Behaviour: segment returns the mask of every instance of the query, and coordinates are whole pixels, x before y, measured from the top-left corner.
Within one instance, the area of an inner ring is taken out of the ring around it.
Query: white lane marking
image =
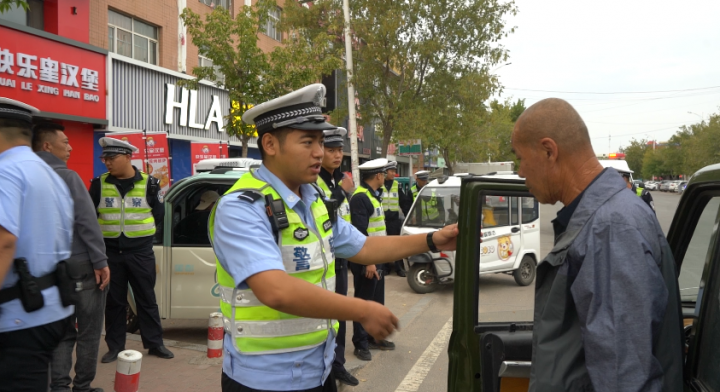
[[[444,351],[445,347],[448,342],[452,332],[452,316],[441,329],[411,369],[394,392],[413,392],[417,391],[439,356]]]

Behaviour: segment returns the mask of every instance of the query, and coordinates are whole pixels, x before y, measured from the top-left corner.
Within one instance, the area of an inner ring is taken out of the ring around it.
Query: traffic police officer
[[[350,202],[351,217],[353,226],[365,235],[371,237],[386,236],[386,226],[380,190],[385,180],[386,172],[392,165],[384,158],[369,161],[359,166],[361,181]],[[388,272],[385,265],[371,265],[365,266],[350,262],[349,267],[354,277],[354,293],[355,297],[384,304],[384,275]],[[355,348],[354,353],[359,359],[367,361],[372,359],[369,349],[393,350],[395,347],[394,343],[384,340],[376,340],[368,335],[360,323],[355,322],[352,340]]]
[[[217,259],[217,272],[221,295],[220,305],[225,321],[224,357],[222,381],[222,391],[335,391],[336,387],[331,374],[338,320],[360,321],[371,335],[382,340],[396,328],[398,320],[388,309],[377,303],[335,294],[335,257],[346,258],[362,264],[378,264],[426,251],[430,247],[455,249],[456,226],[447,227],[430,235],[407,236],[391,241],[384,237],[367,238],[342,219],[335,217],[334,202],[321,198],[321,191],[314,185],[321,170],[323,155],[323,131],[337,128],[325,122],[320,103],[324,100],[325,88],[322,84],[315,84],[256,106],[243,114],[243,122],[256,125],[263,165],[251,173],[246,173],[217,203],[209,221],[209,233]]]
[[[652,196],[649,191],[645,190],[645,188],[637,185],[632,182],[631,179],[632,170],[626,171],[627,170],[618,169],[618,171],[625,180],[628,188],[635,193],[639,197],[655,212],[654,201]]]
[[[153,239],[157,231],[161,233],[164,214],[164,208],[158,180],[134,167],[131,162],[131,155],[139,150],[134,146],[119,139],[104,137],[98,141],[103,148],[102,159],[109,172],[92,180],[89,192],[97,210],[98,218],[105,241],[111,275],[111,282],[105,309],[106,342],[109,350],[101,359],[104,364],[116,360],[119,353],[125,349],[127,312],[126,314],[128,282],[132,288],[137,307],[143,347],[149,349],[149,354],[168,359],[175,357],[163,344],[162,328],[154,290],[156,279],[156,262],[153,250]]]
[[[419,206],[415,208],[415,213],[412,218],[414,223],[437,220],[440,216],[440,212],[438,210],[438,200],[435,198],[434,189],[432,194],[427,196],[423,196]],[[422,189],[428,184],[430,172],[422,170],[415,173],[416,183],[411,189],[413,200],[415,200]]]
[[[346,221],[350,222],[349,193],[352,188],[352,180],[345,178],[339,168],[342,162],[343,155],[344,139],[347,133],[345,128],[340,127],[335,130],[324,130],[324,152],[322,164],[317,183],[324,192],[326,196],[339,202],[338,217]],[[335,359],[332,372],[336,380],[347,385],[355,386],[359,384],[358,380],[344,368],[345,358],[346,322],[341,320],[336,338]],[[348,263],[346,259],[336,258],[335,263],[336,284],[335,293],[347,296],[348,288]]]
[[[49,367],[53,352],[69,327],[74,306],[63,306],[55,274],[59,263],[70,257],[73,227],[73,202],[68,189],[62,179],[30,149],[32,116],[39,112],[36,108],[14,100],[0,97],[0,279],[1,285],[0,296],[0,391],[48,391]],[[39,289],[40,293],[26,289],[34,282]]]
[[[395,178],[397,175],[397,161],[390,161],[388,167],[384,183],[382,189],[382,204],[385,216],[386,231],[388,235],[399,235],[404,219],[404,214],[400,207],[400,201],[405,198],[404,193]],[[398,276],[405,277],[405,273],[402,260],[398,260],[393,263],[389,263],[385,266],[388,273],[394,269]]]

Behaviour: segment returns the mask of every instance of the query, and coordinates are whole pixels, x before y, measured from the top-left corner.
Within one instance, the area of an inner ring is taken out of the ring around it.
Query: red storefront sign
[[[139,149],[139,152],[132,154],[132,164],[140,170],[142,170],[151,175],[159,180],[162,194],[164,196],[170,188],[170,173],[169,156],[167,134],[163,132],[159,133],[146,133],[146,139],[141,131],[136,133],[109,133],[104,136],[126,141]],[[144,160],[147,165],[143,165]]]
[[[204,159],[228,158],[228,145],[223,146],[223,143],[213,143],[191,142],[191,162],[193,169],[193,174],[197,173],[195,168],[197,163]]]
[[[6,27],[0,25],[0,96],[15,99],[31,105],[46,113],[55,113],[104,120],[106,119],[106,83],[105,79],[106,55]]]

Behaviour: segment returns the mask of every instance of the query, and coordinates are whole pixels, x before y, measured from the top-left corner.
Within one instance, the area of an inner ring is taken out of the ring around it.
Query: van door
[[[522,246],[518,214],[518,197],[495,195],[485,196],[481,214],[482,226],[480,237],[482,241],[479,258],[481,274],[513,269],[518,254]]]

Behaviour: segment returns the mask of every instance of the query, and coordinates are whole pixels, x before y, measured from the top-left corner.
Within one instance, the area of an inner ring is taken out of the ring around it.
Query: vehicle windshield
[[[440,228],[444,227],[445,225],[457,223],[460,198],[460,187],[424,187],[418,195],[417,199],[408,215],[406,225],[419,227]]]

